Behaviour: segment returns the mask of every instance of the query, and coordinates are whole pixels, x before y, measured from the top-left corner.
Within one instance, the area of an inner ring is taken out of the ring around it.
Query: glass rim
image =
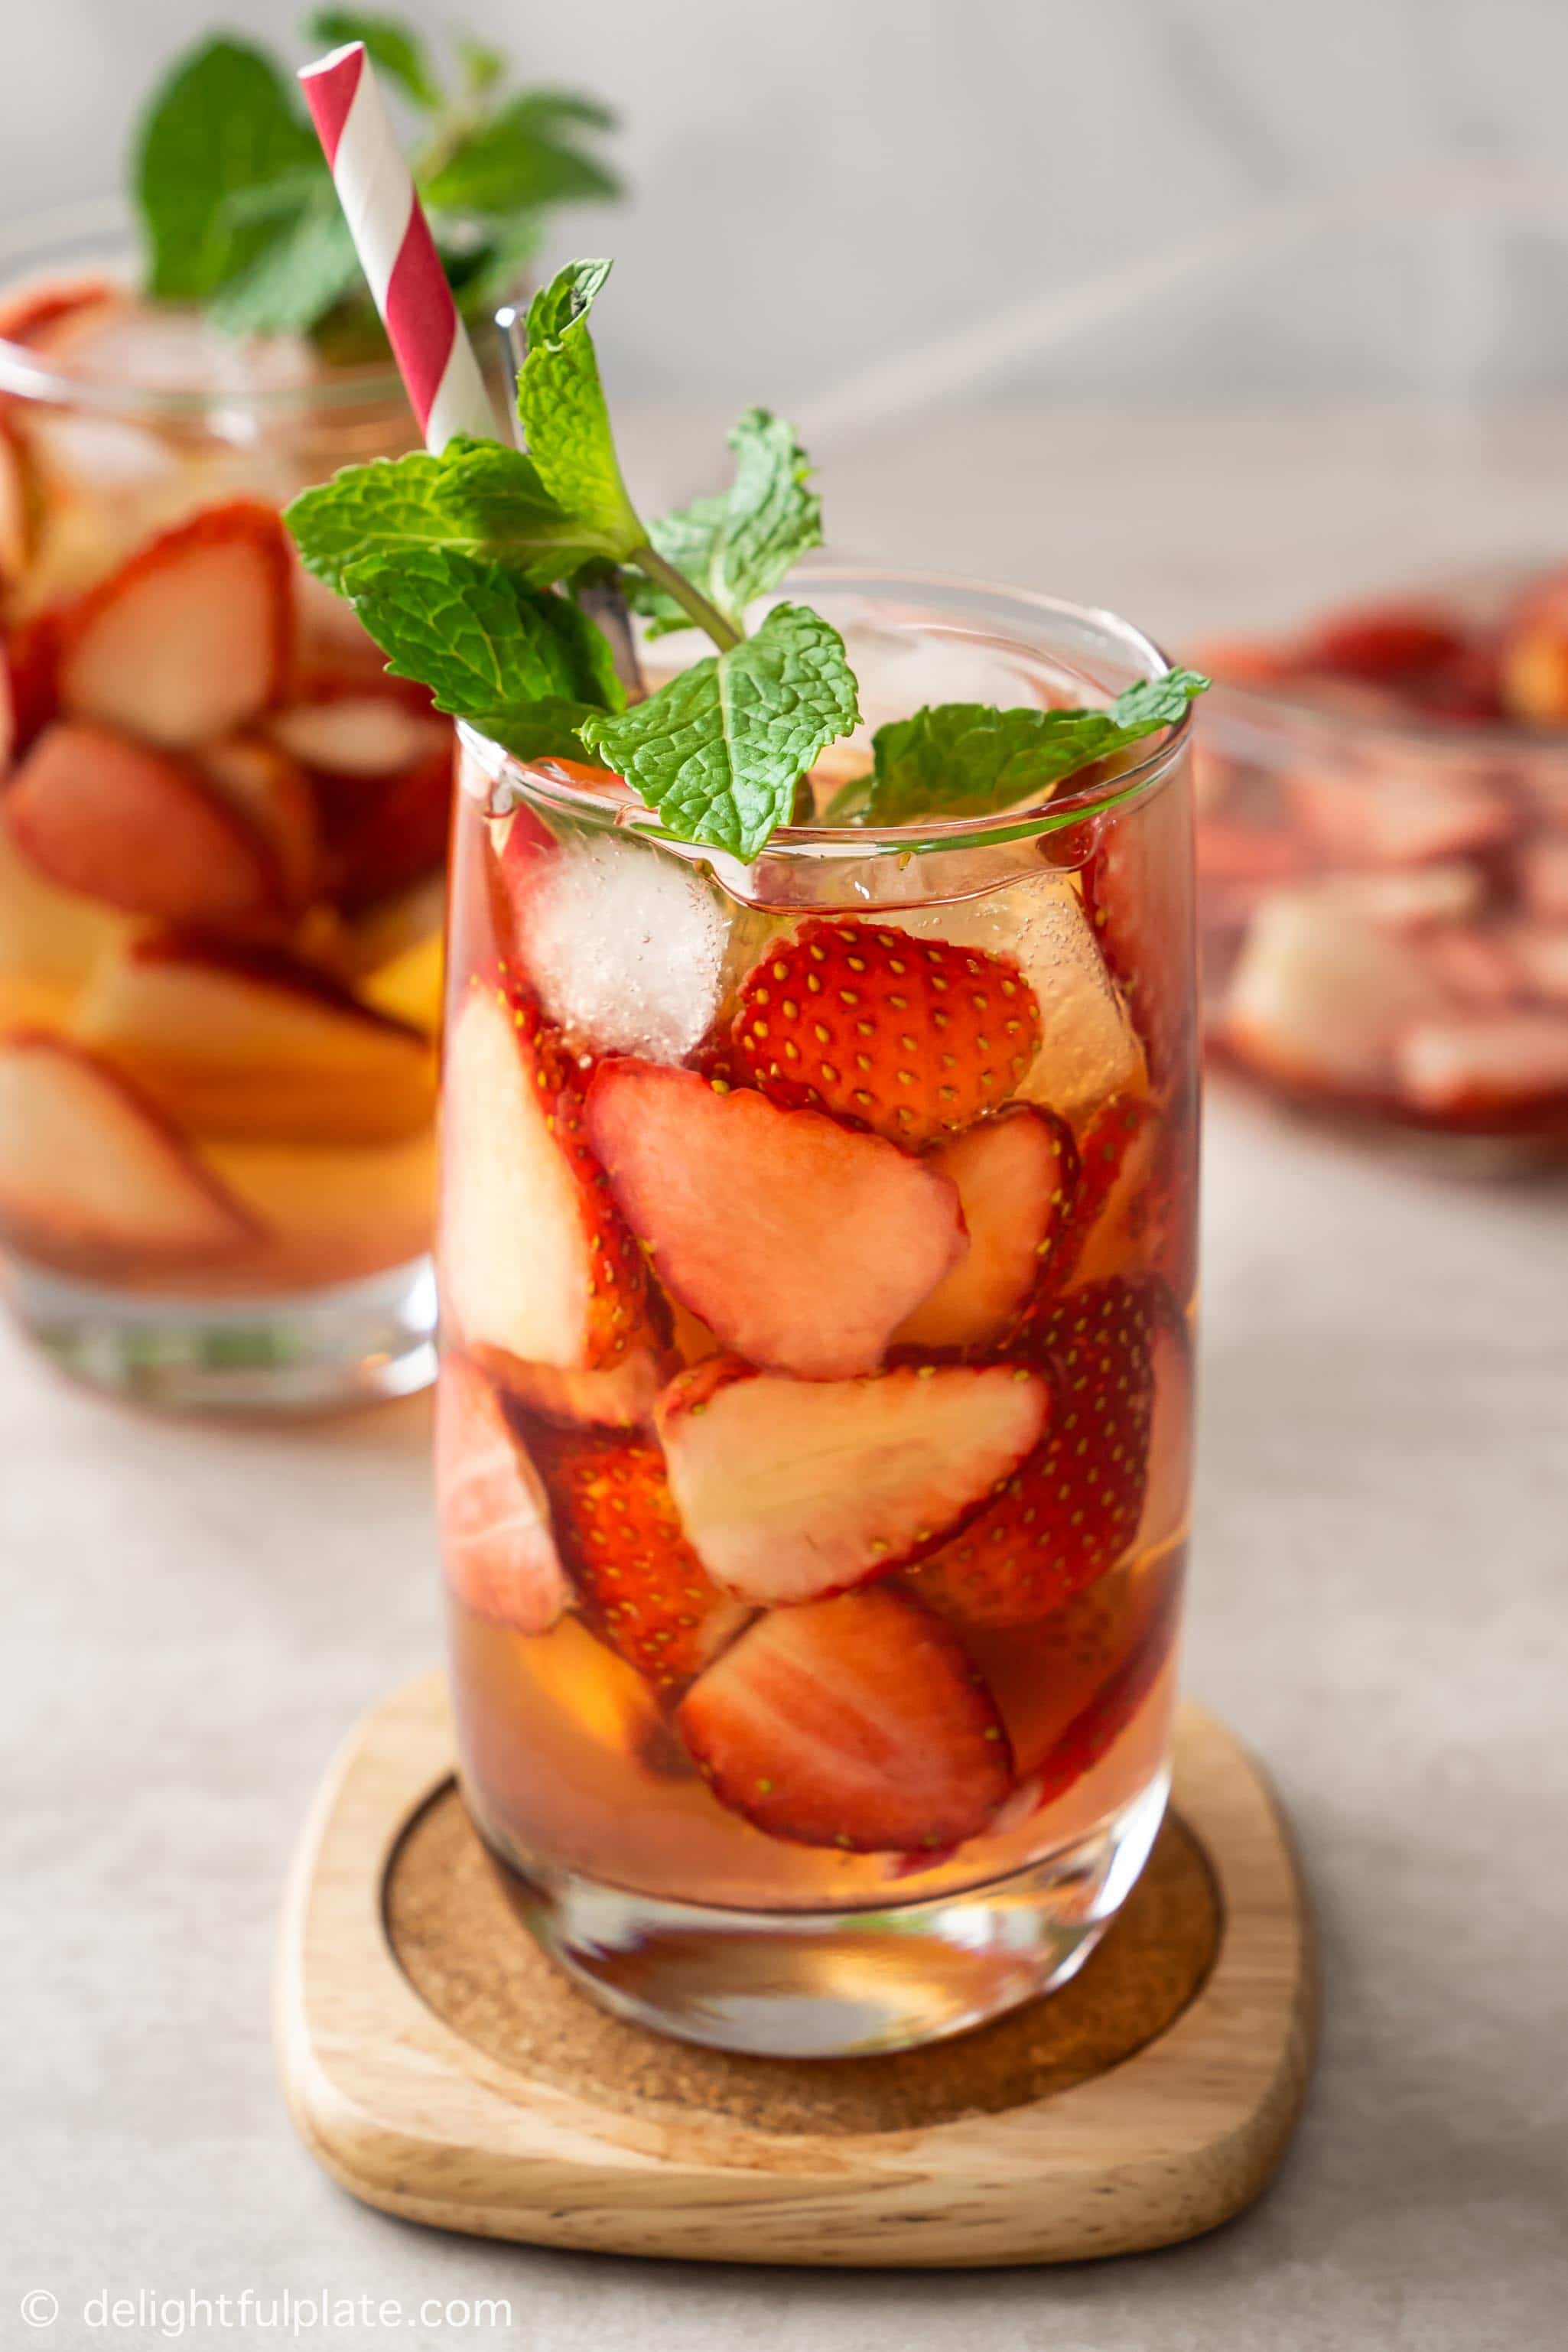
[[[1490,766],[1546,761],[1558,766],[1568,761],[1568,729],[1530,730],[1502,719],[1424,719],[1418,717],[1375,716],[1312,704],[1269,687],[1228,680],[1216,675],[1211,689],[1214,699],[1205,717],[1211,728],[1223,728],[1228,719],[1271,739],[1291,730],[1344,748],[1396,752],[1451,762],[1472,761]]]
[[[779,825],[751,863],[770,857],[861,859],[880,854],[908,855],[956,846],[976,847],[1049,834],[1147,796],[1181,760],[1192,737],[1194,707],[1189,702],[1177,720],[1152,739],[1154,748],[1133,762],[1077,793],[1052,793],[1040,799],[976,816],[933,819],[894,826]],[[805,564],[796,576],[799,593],[808,596],[813,587],[986,595],[1043,619],[1068,620],[1139,656],[1150,679],[1169,675],[1175,666],[1154,640],[1110,610],[958,573],[836,562]],[[747,862],[712,845],[689,842],[666,832],[654,810],[637,798],[610,800],[573,780],[550,758],[523,759],[461,719],[457,732],[496,783],[510,773],[563,811],[639,834],[690,857]]]
[[[79,373],[54,365],[29,346],[0,335],[0,393],[59,405],[175,420],[201,419],[216,411],[272,418],[342,408],[407,408],[407,394],[392,360],[328,369],[307,383],[268,386],[150,385]],[[0,233],[0,289],[23,287],[31,276],[67,275],[65,264],[50,271],[50,249],[62,242],[100,236],[121,248],[115,259],[136,256],[138,242],[129,206],[122,198],[110,196],[46,209],[8,223]],[[86,278],[91,270],[86,258],[71,267],[70,275]],[[246,339],[235,337],[237,350]]]

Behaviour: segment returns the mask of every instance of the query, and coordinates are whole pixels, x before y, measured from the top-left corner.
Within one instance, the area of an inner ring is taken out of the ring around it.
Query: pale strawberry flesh
[[[480,1368],[449,1351],[442,1363],[436,1401],[435,1478],[447,1579],[457,1598],[478,1615],[522,1634],[542,1633],[560,1618],[570,1596],[552,1531],[548,1500],[543,1483],[507,1420],[496,1388]]]
[[[767,1613],[745,1630],[696,1682],[677,1710],[678,1728],[718,1799],[771,1835],[809,1844],[861,1852],[940,1851],[976,1834],[1009,1791],[1013,1763],[1003,1725],[955,1637],[928,1611],[902,1592],[878,1588]]]
[[[850,1382],[793,1381],[713,1358],[677,1380],[659,1400],[656,1421],[668,1459],[670,1484],[689,1538],[710,1575],[726,1590],[762,1606],[800,1602],[832,1594],[924,1556],[983,1503],[1038,1444],[1050,1412],[1050,1390],[1044,1377],[1020,1365],[909,1367]]]
[[[931,1352],[981,1351],[1002,1343],[1016,1325],[1028,1298],[1044,1276],[1070,1218],[1079,1160],[1070,1130],[1051,1113],[1030,1106],[1014,1105],[932,1153],[931,1164],[956,1184],[970,1245],[963,1258],[894,1335],[899,1347]]]

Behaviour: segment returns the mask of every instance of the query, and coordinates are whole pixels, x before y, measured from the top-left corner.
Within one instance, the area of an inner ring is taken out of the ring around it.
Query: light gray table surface
[[[302,2342],[731,2352],[1041,2344],[1055,2352],[1300,2352],[1346,2345],[1462,2352],[1560,2343],[1568,2279],[1564,1801],[1568,1796],[1568,1202],[1557,1189],[1476,1192],[1386,1166],[1218,1098],[1210,1123],[1200,1529],[1188,1681],[1267,1758],[1298,1829],[1322,1930],[1327,2005],[1320,2074],[1299,2141],[1262,2206],[1206,2242],[1107,2266],[937,2278],[715,2270],[506,2249],[423,2232],[361,2210],[328,2183],[290,2134],[268,2043],[268,1977],[280,1881],[312,1786],[353,1715],[434,1656],[437,1635],[422,1403],[322,1426],[259,1432],[137,1418],[66,1387],[0,1339],[0,1479],[6,1570],[4,2016],[6,2063],[1,2344],[155,2346],[159,2325],[93,2330],[96,2293],[400,2297],[407,2326],[304,2333]],[[511,2325],[416,2322],[421,2302],[484,2294],[510,2301]],[[60,2319],[30,2333],[12,2317],[26,2289],[58,2295]]]
[[[424,1404],[304,1429],[192,1427],[131,1416],[47,1376],[0,1327],[0,1530],[8,1612],[0,1704],[6,1802],[0,1811],[0,2011],[5,2041],[0,2347],[153,2347],[173,2340],[173,2322],[95,2328],[94,2295],[398,2298],[404,2323],[301,2332],[305,2344],[522,2345],[546,2352],[968,2352],[975,2343],[1070,2352],[1546,2352],[1568,2326],[1568,1190],[1472,1189],[1409,1171],[1219,1096],[1209,1116],[1201,1475],[1188,1683],[1266,1758],[1298,1829],[1321,1930],[1327,2002],[1320,2072],[1300,2137],[1272,2192],[1243,2221],[1192,2247],[1100,2267],[938,2277],[713,2270],[501,2248],[420,2231],[359,2209],[330,2184],[294,2139],[273,2077],[268,1990],[279,1886],[310,1791],[354,1715],[437,1654]],[[1192,504],[1170,530],[1104,531],[1094,468],[1077,499],[1061,445],[1046,490],[1054,561],[1020,556],[1006,509],[1021,444],[1000,436],[989,534],[974,498],[913,520],[864,463],[844,500],[846,541],[973,569],[1067,579],[1169,626],[1237,609],[1258,551],[1237,531],[1228,574],[1203,520],[1203,483],[1155,437],[1145,467]],[[1369,546],[1399,525],[1383,435],[1359,454]],[[419,2321],[421,2304],[484,2295],[510,2304],[509,2322]],[[289,2340],[197,2323],[185,2338],[205,2347]],[[15,2315],[28,2289],[58,2296],[59,2318],[31,2331]],[[1539,471],[1513,444],[1505,454],[1521,514]],[[1208,473],[1236,474],[1235,437],[1212,435]],[[1323,529],[1311,560],[1323,579],[1344,547]],[[1273,444],[1254,459],[1273,484],[1292,478]],[[1171,551],[1196,550],[1202,594]]]

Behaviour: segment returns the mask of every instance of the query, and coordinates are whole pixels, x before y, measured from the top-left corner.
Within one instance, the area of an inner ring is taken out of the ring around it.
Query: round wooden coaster
[[[1221,1927],[1214,1877],[1186,1825],[1169,1817],[1145,1870],[1119,1917],[1079,1974],[1058,1992],[974,2032],[919,2051],[815,2065],[736,2055],[671,2042],[599,2010],[540,1950],[510,1907],[495,1865],[470,1824],[455,1787],[447,1786],[414,1820],[396,1849],[387,1875],[385,1917],[392,1948],[420,1999],[457,2033],[532,2086],[543,2081],[581,2097],[602,2097],[655,2118],[703,2114],[774,2133],[854,2134],[916,2128],[1029,2104],[1104,2074],[1163,2032],[1196,1994],[1212,1963]]]
[[[1064,2261],[1173,2243],[1230,2219],[1261,2192],[1296,2122],[1310,2074],[1316,2004],[1310,1926],[1287,1835],[1258,1769],[1220,1723],[1190,1704],[1178,1711],[1173,1818],[1121,1917],[1075,1980],[1043,2002],[922,2053],[818,2063],[756,2061],[675,2044],[598,2011],[537,1952],[520,1926],[452,1791],[452,1729],[442,1678],[434,1675],[390,1696],[357,1727],[324,1784],[300,1842],[282,1925],[276,1998],[280,2068],[297,2128],[331,2175],[370,2205],[440,2227],[551,2245],[712,2261],[937,2266]]]

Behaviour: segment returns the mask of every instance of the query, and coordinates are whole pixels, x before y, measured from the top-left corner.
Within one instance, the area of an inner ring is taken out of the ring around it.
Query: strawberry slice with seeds
[[[914,1149],[956,1132],[1016,1093],[1039,1050],[1041,1028],[1038,1001],[1015,964],[980,949],[961,948],[853,919],[814,918],[769,952],[745,982],[732,1027],[735,1050],[753,1086],[781,1107],[821,1109]]]
[[[969,1252],[894,1335],[898,1346],[937,1353],[975,1351],[997,1346],[1014,1330],[1068,1226],[1077,1181],[1078,1157],[1069,1129],[1050,1111],[1018,1103],[932,1152],[931,1163],[955,1183],[970,1240]]]
[[[607,1370],[576,1370],[521,1362],[498,1349],[480,1347],[473,1352],[512,1403],[525,1415],[561,1427],[618,1431],[649,1425],[665,1375],[661,1356],[647,1349],[630,1349]]]
[[[664,1461],[657,1444],[636,1438],[613,1444],[598,1440],[542,1440],[542,1450],[563,1549],[585,1619],[616,1652],[660,1688],[683,1684],[700,1672],[748,1620],[751,1612],[716,1589],[686,1537],[667,1479]]]
[[[679,1732],[719,1800],[771,1835],[806,1844],[865,1852],[935,1851],[960,1843],[983,1828],[1012,1783],[1012,1759],[1004,1727],[956,1638],[932,1613],[904,1593],[880,1588],[766,1613],[752,1623],[692,1685],[676,1713]]]
[[[916,1586],[935,1606],[982,1624],[1017,1624],[1047,1613],[1117,1564],[1134,1538],[1143,1506],[1153,1405],[1153,1285],[1117,1278],[1045,1302],[1026,1337],[1030,1359],[1047,1368],[1057,1402],[1044,1442],[974,1519],[920,1570]]]
[[[1195,1280],[1196,1103],[1162,1110],[1144,1096],[1119,1096],[1101,1106],[1079,1140],[1079,1183],[1070,1224],[1050,1263],[1055,1283],[1081,1285],[1145,1271],[1159,1273],[1178,1298],[1189,1298]]]
[[[651,1338],[646,1267],[584,1134],[583,1100],[571,1061],[530,994],[497,981],[475,979],[454,1020],[447,1051],[445,1184],[442,1255],[445,1303],[470,1349],[489,1346],[527,1363],[575,1371],[608,1368]]]
[[[537,1471],[508,1423],[498,1391],[483,1370],[450,1352],[442,1362],[436,1399],[435,1480],[446,1575],[454,1592],[476,1614],[524,1634],[544,1633],[562,1615],[570,1596],[552,1537],[547,1493]]]
[[[659,1402],[655,1417],[668,1461],[670,1483],[689,1537],[709,1571],[723,1588],[758,1604],[796,1603],[834,1593],[923,1556],[976,1508],[1037,1444],[1050,1412],[1047,1381],[1022,1365],[905,1367],[876,1378],[845,1381],[801,1381],[758,1372],[732,1360],[710,1359],[675,1380]]]
[[[724,1348],[757,1365],[815,1380],[840,1379],[877,1370],[897,1328],[954,1265],[967,1247],[956,1189],[949,1179],[875,1136],[853,1133],[814,1111],[780,1109],[752,1090],[718,1091],[698,1074],[627,1058],[600,1064],[587,1093],[587,1132],[626,1222],[647,1248],[663,1288],[710,1328]]]
[[[19,847],[58,886],[110,906],[176,923],[224,926],[278,912],[282,901],[277,861],[261,835],[216,784],[185,762],[97,726],[58,721],[37,739],[5,793],[5,807],[11,835]]]
[[[192,748],[245,728],[276,700],[282,688],[292,635],[292,576],[289,539],[276,511],[258,501],[241,499],[206,510],[157,538],[58,617],[59,645],[56,681],[60,708],[71,717],[100,722],[166,749]]]

